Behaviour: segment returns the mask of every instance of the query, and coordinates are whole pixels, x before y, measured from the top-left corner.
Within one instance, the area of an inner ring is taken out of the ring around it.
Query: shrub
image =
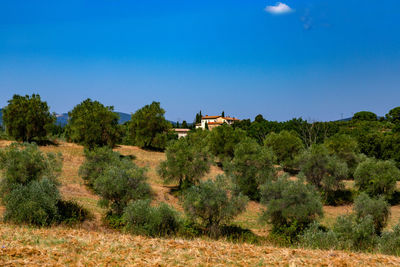
[[[194,222],[195,222],[202,226],[209,235],[213,237],[218,237],[220,234],[220,228],[222,224],[229,224],[234,217],[241,213],[245,209],[247,202],[247,198],[241,194],[237,195],[233,194],[229,195],[226,178],[218,175],[215,181],[209,179],[209,180],[201,182],[198,186],[193,186],[186,191],[183,198],[183,207],[187,216]]]
[[[109,165],[113,165],[116,166],[120,164],[120,154],[107,147],[99,147],[101,148],[96,148],[92,150],[85,149],[84,154],[85,152],[85,160],[79,169],[79,174],[86,183],[89,188],[93,188],[94,183],[96,179],[100,176]]]
[[[387,231],[383,232],[379,241],[378,247],[380,252],[386,254],[394,255],[396,256],[400,256],[400,225],[398,224],[393,227],[392,231]]]
[[[323,216],[322,204],[321,203],[320,196],[313,186],[309,184],[305,184],[303,180],[299,180],[293,181],[286,178],[288,177],[281,177],[276,181],[269,181],[261,188],[261,203],[265,205],[266,209],[262,215],[261,220],[266,221],[273,225],[272,232],[286,236],[287,236],[290,242],[294,241],[297,235],[301,233],[307,226],[318,218]]]
[[[295,160],[299,155],[304,148],[303,142],[297,135],[295,132],[291,132],[284,130],[277,134],[273,133],[268,134],[265,140],[264,139],[264,144],[268,147],[272,148],[274,154],[277,158],[277,162],[285,168],[290,169],[295,169],[297,164],[296,164]]]
[[[383,229],[387,224],[390,213],[390,207],[383,197],[375,199],[370,198],[366,193],[361,193],[355,200],[353,209],[356,217],[359,220],[367,216],[371,216],[373,220],[376,234],[380,234]]]
[[[0,170],[2,170],[3,179],[1,181],[1,190],[4,194],[8,192],[16,185],[26,185],[33,181],[37,181],[45,177],[56,183],[56,178],[60,175],[62,167],[62,159],[61,154],[57,154],[49,153],[45,154],[39,150],[36,144],[26,144],[28,143],[20,144],[14,143],[0,151]]]
[[[305,247],[315,249],[338,249],[339,247],[337,234],[331,230],[327,230],[320,226],[316,221],[309,226],[299,238],[299,244]]]
[[[6,207],[6,211],[4,216],[4,220],[13,222],[18,224],[23,223],[45,226],[52,224],[58,220],[58,215],[57,204],[60,199],[60,194],[55,184],[51,181],[45,178],[38,181],[34,180],[26,185],[16,185],[11,191],[11,192],[4,197],[3,201]]]
[[[336,221],[333,230],[337,235],[339,242],[339,249],[347,249],[359,251],[366,251],[364,250],[372,251],[374,248],[378,240],[375,231],[375,227],[373,217],[369,215],[362,217],[358,219],[353,215],[349,215],[345,216],[339,216]]]
[[[180,227],[180,221],[177,212],[171,207],[164,203],[161,204],[157,207],[152,207],[149,200],[137,200],[139,201],[132,202],[125,208],[123,216],[123,220],[126,224],[126,229],[130,232],[134,234],[153,236],[166,236],[175,234],[179,231]]]
[[[158,170],[159,175],[167,181],[179,181],[179,189],[183,189],[197,183],[202,176],[209,171],[211,163],[210,157],[211,157],[206,148],[191,144],[187,138],[179,138],[181,139],[169,143],[166,150],[166,160],[160,163]]]
[[[231,178],[235,188],[236,193],[241,193],[253,200],[259,200],[260,198],[259,186],[265,183],[268,179],[272,179],[276,173],[273,164],[274,156],[271,150],[265,147],[260,146],[254,139],[246,138],[235,146],[234,157],[232,161],[228,164],[226,164],[226,172]]]
[[[46,137],[56,119],[54,115],[50,113],[49,108],[46,102],[41,101],[40,95],[33,94],[32,96],[26,95],[27,96],[14,95],[12,99],[8,101],[8,105],[3,110],[3,120],[6,127],[7,134],[19,141],[31,142],[35,139],[39,140]]]
[[[80,223],[93,216],[88,212],[88,210],[83,207],[74,201],[59,200],[57,203],[58,219],[59,222],[62,222],[68,225],[70,225]]]
[[[145,169],[137,167],[136,165],[129,160],[123,158],[117,166],[109,165],[94,182],[94,188],[101,198],[99,204],[104,207],[110,208],[110,212],[117,215],[122,215],[122,212],[129,202],[150,197],[150,187],[146,182]]]
[[[373,159],[370,158],[359,164],[356,170],[354,175],[355,179],[355,184],[360,190],[365,192],[371,196],[376,196],[383,195],[387,198],[390,199],[395,189],[396,181],[400,179],[400,172],[392,161],[385,161]]]
[[[93,101],[90,99],[86,99],[81,103],[74,107],[72,111],[68,113],[69,119],[66,128],[66,134],[69,139],[86,147],[92,149],[98,146],[105,146],[114,147],[117,142],[120,141],[121,133],[118,125],[119,115],[113,112],[113,107],[107,107],[97,101]]]
[[[328,151],[325,146],[321,145],[313,145],[300,156],[300,163],[301,175],[305,176],[306,180],[317,188],[325,194],[325,200],[329,199],[329,194],[334,194],[335,191],[344,189],[344,184],[343,186],[342,180],[346,178],[348,173],[348,169],[346,164],[335,157],[334,156],[330,156]]]

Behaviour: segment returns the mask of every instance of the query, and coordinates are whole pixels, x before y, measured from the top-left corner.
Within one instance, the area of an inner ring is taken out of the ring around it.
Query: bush
[[[387,231],[383,232],[379,241],[379,243],[378,247],[380,252],[386,254],[394,255],[396,256],[400,256],[400,225],[398,224],[393,227],[392,231]]]
[[[117,166],[109,165],[94,182],[94,190],[100,195],[101,199],[99,203],[102,207],[110,208],[110,212],[117,215],[121,215],[124,209],[130,201],[135,201],[141,199],[150,198],[150,187],[146,182],[145,169],[137,167],[136,165],[129,160],[123,158]]]
[[[375,231],[375,227],[373,217],[369,215],[362,217],[358,219],[353,215],[349,215],[345,216],[339,216],[337,219],[333,229],[337,236],[339,241],[339,249],[346,249],[358,251],[372,251],[374,248],[378,240]]]
[[[315,249],[338,249],[339,247],[337,234],[331,230],[327,230],[320,226],[316,221],[309,226],[299,238],[299,244],[305,247]]]
[[[321,145],[313,145],[300,156],[300,163],[301,175],[306,177],[307,182],[313,185],[325,194],[325,201],[328,199],[330,194],[334,194],[335,191],[344,189],[344,184],[341,182],[348,176],[348,169],[346,164],[335,157],[334,156],[330,156],[328,151],[325,146]]]
[[[263,142],[268,147],[272,148],[274,154],[277,158],[277,162],[286,169],[290,169],[292,170],[297,168],[295,160],[299,155],[304,148],[303,142],[297,135],[295,132],[291,132],[284,130],[277,134],[275,133],[270,133]]]
[[[85,160],[79,169],[79,174],[86,183],[88,187],[93,189],[94,182],[104,171],[110,164],[116,166],[120,164],[120,159],[121,155],[118,153],[107,147],[99,147],[101,148],[96,148],[92,150],[85,149],[84,154],[85,152]]]
[[[187,216],[194,222],[205,228],[203,229],[212,237],[217,237],[220,235],[221,225],[230,223],[232,219],[245,210],[247,199],[245,196],[232,194],[229,197],[226,178],[222,176],[218,176],[215,181],[209,180],[201,182],[198,186],[193,186],[186,191],[183,198],[183,207]]]
[[[268,179],[272,179],[275,175],[275,170],[273,164],[274,156],[271,150],[265,147],[260,146],[254,139],[246,138],[235,146],[234,157],[232,161],[228,164],[226,166],[225,170],[232,180],[235,187],[234,190],[237,194],[239,192],[253,200],[259,200],[260,198],[259,186],[265,183]]]
[[[45,177],[56,183],[57,177],[60,175],[62,167],[62,159],[61,154],[57,154],[49,153],[45,154],[41,152],[36,144],[30,144],[26,143],[22,144],[14,143],[0,151],[0,170],[2,170],[3,179],[1,181],[1,192],[5,193],[9,192],[16,185],[27,185],[32,181],[37,181]]]
[[[6,127],[7,134],[19,141],[31,142],[34,140],[40,140],[46,137],[50,131],[51,128],[56,119],[54,115],[50,113],[49,108],[46,102],[41,101],[40,95],[33,94],[32,96],[26,95],[27,96],[14,95],[12,99],[8,101],[8,105],[3,110],[3,120]]]
[[[86,209],[74,201],[59,200],[57,203],[58,219],[59,222],[62,222],[68,225],[71,225],[83,222],[84,221],[92,216],[87,209]]]
[[[376,234],[380,234],[383,229],[387,224],[390,213],[390,207],[383,197],[375,199],[370,198],[366,193],[361,193],[355,200],[353,209],[356,217],[359,220],[365,217],[370,216],[372,217],[374,224]]]
[[[60,199],[60,194],[55,184],[51,180],[44,178],[39,181],[35,180],[26,185],[16,185],[11,191],[11,192],[4,197],[3,201],[6,207],[6,211],[4,216],[4,220],[19,224],[24,223],[42,226],[46,226],[58,221],[58,213],[57,204]]]
[[[92,101],[91,99],[87,99],[73,108],[75,109],[68,113],[69,119],[66,128],[66,132],[67,138],[88,148],[92,149],[98,146],[105,146],[114,147],[117,142],[120,141],[121,135],[120,129],[118,125],[119,115],[114,112],[112,107],[107,107],[97,101]]]
[[[157,207],[152,207],[149,200],[138,200],[129,204],[124,211],[123,220],[126,224],[126,229],[130,232],[134,234],[153,236],[167,236],[176,234],[180,228],[180,221],[177,212],[171,207],[164,203],[161,204]]]
[[[190,143],[188,138],[179,138],[181,139],[169,143],[166,150],[166,160],[160,163],[158,170],[159,175],[167,181],[179,181],[179,189],[183,189],[189,187],[194,184],[196,184],[205,173],[209,172],[211,161],[211,156],[206,148]]]
[[[371,196],[376,196],[383,195],[387,198],[390,199],[395,189],[396,185],[396,181],[400,179],[400,172],[392,161],[385,161],[373,159],[370,158],[359,164],[356,170],[354,175],[355,179],[355,184],[360,190],[365,192]]]
[[[269,181],[262,187],[261,194],[261,203],[265,205],[266,209],[263,213],[261,220],[266,221],[273,225],[272,232],[280,235],[287,236],[290,242],[294,241],[297,235],[301,233],[307,226],[318,218],[323,216],[322,204],[321,203],[320,196],[313,186],[308,184],[305,184],[303,180],[299,180],[293,181],[286,178],[288,177],[281,177],[276,181]]]

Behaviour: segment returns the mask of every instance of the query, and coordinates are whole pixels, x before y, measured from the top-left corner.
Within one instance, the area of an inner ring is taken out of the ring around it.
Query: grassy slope
[[[400,258],[379,255],[357,254],[342,252],[317,251],[296,249],[276,248],[269,246],[256,246],[245,244],[236,244],[220,241],[195,240],[189,241],[165,239],[155,239],[125,235],[108,229],[102,225],[101,218],[105,211],[97,205],[97,197],[85,188],[82,180],[78,175],[78,168],[84,159],[82,147],[74,144],[62,143],[58,146],[41,147],[42,151],[61,152],[64,158],[63,172],[60,178],[62,184],[61,191],[65,199],[74,199],[86,207],[95,215],[94,219],[72,229],[64,226],[58,226],[47,229],[37,229],[24,226],[16,226],[0,223],[0,267],[6,264],[15,265],[54,265],[58,264],[85,265],[110,264],[114,265],[139,264],[151,264],[182,265],[186,262],[193,265],[222,265],[231,264],[252,265],[275,264],[317,265],[333,263],[339,265],[347,264],[352,265],[400,265]],[[149,182],[156,194],[154,202],[165,201],[181,210],[177,198],[169,194],[169,187],[163,184],[155,169],[164,157],[164,153],[144,151],[136,147],[122,146],[116,149],[124,155],[135,155],[137,164],[148,169]],[[258,212],[262,209],[258,203],[250,202],[246,212],[237,218],[236,223],[252,230],[257,234],[262,235],[267,234],[267,227],[257,224]],[[331,225],[338,214],[344,214],[351,211],[351,205],[340,207],[324,207],[325,213],[324,224]],[[400,206],[394,206],[392,210],[391,226],[400,219]],[[208,176],[212,177],[223,171],[213,166]],[[9,141],[0,141],[0,148],[9,145]],[[0,214],[4,210],[0,206]]]

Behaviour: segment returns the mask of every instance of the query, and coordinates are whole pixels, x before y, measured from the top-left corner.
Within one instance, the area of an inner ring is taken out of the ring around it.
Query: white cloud
[[[288,5],[281,2],[277,2],[274,6],[267,6],[265,9],[266,12],[273,14],[284,14],[289,13],[294,11],[293,9],[288,6]]]

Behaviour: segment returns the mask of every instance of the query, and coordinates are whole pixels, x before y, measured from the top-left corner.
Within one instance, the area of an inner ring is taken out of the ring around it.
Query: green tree
[[[357,121],[377,121],[378,119],[377,115],[375,113],[368,111],[361,111],[354,114],[352,120]]]
[[[297,235],[301,233],[308,225],[324,215],[323,214],[322,206],[320,196],[312,185],[304,183],[304,180],[297,180],[293,181],[284,176],[275,181],[269,181],[261,188],[261,203],[265,205],[266,209],[261,216],[261,220],[266,221],[273,226],[272,231],[277,234],[284,235],[291,241],[295,239]]]
[[[172,126],[164,117],[165,111],[161,107],[159,102],[152,102],[152,104],[144,106],[144,107],[138,110],[133,114],[130,122],[129,123],[129,133],[131,141],[136,145],[142,148],[160,149],[161,150],[165,149],[168,139],[168,133]]]
[[[382,195],[390,199],[395,189],[397,180],[400,180],[400,170],[395,166],[394,162],[390,161],[385,161],[369,158],[359,164],[354,174],[355,180],[355,184],[359,189],[361,191],[365,192],[373,197],[377,196]]]
[[[194,123],[196,124],[201,123],[202,117],[202,113],[200,109],[199,113],[196,113],[195,119]]]
[[[192,143],[190,137],[185,138],[181,138],[168,144],[165,154],[166,154],[166,160],[160,163],[158,170],[159,175],[167,181],[179,181],[179,189],[183,189],[197,183],[203,175],[209,172],[211,161],[211,156],[208,151],[207,147],[198,145]]]
[[[383,229],[387,224],[390,213],[390,206],[386,201],[383,196],[376,198],[371,198],[365,193],[361,193],[355,200],[353,210],[358,220],[365,217],[371,216],[373,220],[375,227],[375,232],[380,235]]]
[[[189,128],[189,127],[186,121],[184,120],[183,119],[182,126],[181,127],[185,129]]]
[[[327,139],[326,139],[324,143],[329,152],[331,156],[336,156],[343,161],[346,162],[349,169],[349,173],[352,177],[355,170],[360,160],[359,154],[358,156],[359,150],[357,140],[348,135],[344,134],[337,134]]]
[[[31,142],[35,139],[41,139],[46,137],[55,121],[55,115],[50,113],[49,108],[46,102],[42,101],[38,94],[32,94],[32,96],[25,95],[27,96],[14,95],[12,99],[8,101],[8,105],[3,110],[3,119],[5,126],[8,135],[19,141],[24,141]]]
[[[234,148],[236,145],[238,143],[246,137],[246,132],[240,129],[235,129],[229,125],[221,125],[221,126],[214,128],[210,133],[208,137],[208,142],[211,153],[219,159],[222,164],[225,161],[230,161],[234,156]]]
[[[303,141],[297,136],[295,132],[291,132],[284,130],[277,134],[275,133],[270,133],[264,141],[265,146],[270,147],[274,153],[277,159],[278,164],[279,164],[286,168],[290,169],[294,169],[296,166],[295,160],[304,149]]]
[[[346,178],[348,173],[347,164],[330,155],[328,151],[324,145],[312,145],[308,150],[303,152],[303,153],[300,157],[300,164],[301,174],[305,176],[308,182],[320,189],[328,191],[340,189],[343,186],[341,182]]]
[[[229,187],[228,189],[226,178],[222,176],[218,176],[215,181],[210,179],[190,188],[185,192],[183,200],[183,207],[186,214],[191,220],[203,226],[210,236],[217,237],[220,233],[220,226],[223,224],[228,224],[239,214],[244,211],[247,204],[247,197],[240,195],[229,194]]]
[[[225,117],[225,113],[226,112],[222,111],[221,116],[224,117]]]
[[[260,196],[259,187],[267,182],[267,180],[275,178],[275,170],[273,164],[274,156],[271,150],[258,144],[254,139],[247,137],[235,146],[233,159],[226,167],[226,173],[230,176],[235,187],[234,191],[239,192],[253,200],[259,200]]]
[[[387,115],[386,113],[386,118],[391,122],[395,124],[400,124],[400,107],[398,107],[391,109],[388,113]]]
[[[102,207],[110,208],[110,214],[121,216],[123,211],[130,201],[135,201],[141,199],[145,199],[150,198],[150,186],[146,183],[147,178],[145,174],[145,169],[137,167],[133,162],[127,159],[122,159],[120,163],[117,166],[113,165],[109,165],[94,182],[95,191],[102,197],[99,203]]]
[[[86,99],[81,103],[74,107],[72,111],[68,113],[69,119],[66,131],[68,138],[74,142],[81,144],[90,149],[92,149],[98,146],[105,146],[114,147],[117,142],[120,141],[121,133],[118,125],[119,115],[113,112],[113,107],[107,107],[97,101],[93,101],[90,99]]]

